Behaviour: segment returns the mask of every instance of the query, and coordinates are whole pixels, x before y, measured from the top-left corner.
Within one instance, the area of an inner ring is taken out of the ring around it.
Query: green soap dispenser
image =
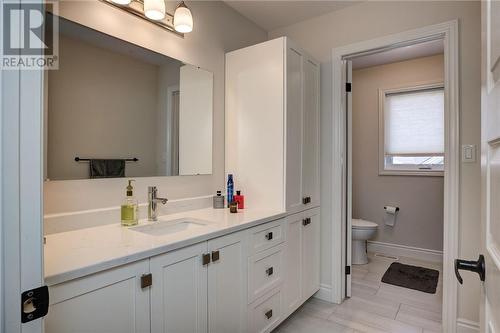
[[[133,195],[133,188],[132,183],[133,179],[130,179],[126,188],[126,196],[121,206],[121,222],[122,226],[132,226],[138,224],[138,202]]]

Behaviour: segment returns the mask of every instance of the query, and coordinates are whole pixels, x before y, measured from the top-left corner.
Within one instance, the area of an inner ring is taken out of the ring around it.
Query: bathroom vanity
[[[318,208],[287,216],[283,213],[247,210],[238,214],[208,208],[160,217],[158,222],[143,222],[135,227],[126,228],[113,224],[53,234],[46,237],[45,253],[46,279],[51,297],[49,313],[45,320],[46,332],[75,332],[84,327],[88,332],[269,332],[319,289],[319,245],[320,229]]]
[[[284,37],[228,53],[225,68],[225,173],[234,173],[237,186],[246,196],[245,208],[234,215],[227,209],[211,209],[211,196],[192,195],[202,182],[212,190],[215,184],[222,187],[219,178],[207,176],[213,172],[212,151],[222,153],[213,143],[213,80],[218,80],[209,71],[123,41],[68,20],[62,20],[61,71],[49,74],[47,88],[48,145],[46,155],[48,187],[52,195],[75,209],[45,215],[45,281],[49,288],[50,304],[44,330],[49,333],[88,332],[163,332],[178,333],[209,332],[213,333],[270,332],[320,288],[319,85],[319,64],[289,39]],[[141,220],[137,226],[123,227],[119,225],[119,209],[112,198],[126,185],[125,179],[88,180],[87,157],[99,159],[125,159],[125,177],[136,177],[136,190],[143,219],[147,186],[171,184],[183,191],[161,208],[156,222]],[[92,93],[93,108],[88,108],[86,94],[79,94],[105,70],[123,64],[115,72],[130,75],[134,80],[116,78],[104,94],[98,89]],[[104,65],[100,69],[69,66],[80,54],[68,54],[76,45],[90,55],[77,63],[98,54]],[[87,124],[76,129],[63,122],[71,120],[65,112],[70,109]],[[73,97],[69,100],[65,82],[77,83],[84,88],[72,90]],[[81,188],[85,196],[83,204],[70,198],[83,198],[74,186]],[[137,97],[121,100],[124,91]],[[182,203],[197,199],[201,204]],[[64,136],[72,139],[61,143]],[[87,36],[79,42],[77,36]],[[168,181],[165,176],[177,176]]]

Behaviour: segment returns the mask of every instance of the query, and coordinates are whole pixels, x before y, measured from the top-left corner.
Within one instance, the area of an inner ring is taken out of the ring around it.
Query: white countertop
[[[206,222],[207,226],[201,228],[189,229],[170,234],[158,235],[152,235],[132,230],[119,224],[112,224],[47,235],[44,250],[45,283],[49,286],[64,282],[100,271],[125,264],[177,249],[274,220],[286,216],[283,212],[270,211],[242,210],[235,214],[230,213],[228,209],[217,209],[207,208],[158,217],[162,220],[192,219]],[[138,225],[150,225],[158,222],[140,221]]]

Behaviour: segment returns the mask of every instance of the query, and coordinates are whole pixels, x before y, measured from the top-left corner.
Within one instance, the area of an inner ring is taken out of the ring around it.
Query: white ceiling
[[[224,2],[262,28],[267,31],[271,31],[275,29],[293,24],[313,17],[322,15],[328,12],[335,11],[358,3],[361,1],[339,1],[335,0],[325,1],[317,1],[313,0],[307,1],[296,1],[284,0],[278,1],[274,0],[270,1],[238,0],[224,0]]]
[[[359,69],[391,63],[440,54],[444,53],[444,45],[442,40],[435,40],[433,41],[425,42],[418,44],[402,47],[383,52],[359,57],[352,59],[352,69]]]

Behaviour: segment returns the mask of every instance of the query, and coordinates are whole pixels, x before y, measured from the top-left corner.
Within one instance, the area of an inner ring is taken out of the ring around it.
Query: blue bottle
[[[233,201],[234,191],[234,187],[233,176],[232,174],[228,174],[227,189],[227,207],[229,207],[229,204]]]

